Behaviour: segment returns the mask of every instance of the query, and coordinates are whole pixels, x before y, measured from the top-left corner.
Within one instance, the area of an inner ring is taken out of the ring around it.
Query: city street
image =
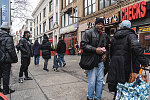
[[[38,67],[33,65],[33,60],[32,58],[31,63],[29,69],[30,76],[31,76],[35,79],[33,80],[24,81],[24,83],[18,83],[18,76],[20,65],[20,60],[17,64],[13,64],[12,71],[11,84],[11,88],[16,90],[17,91],[11,94],[12,95],[7,95],[7,98],[10,100],[86,100],[87,88],[87,79],[86,79],[82,69],[80,68],[78,64],[80,59],[80,56],[65,56],[65,57],[67,64],[64,68],[58,69],[61,71],[57,72],[55,72],[52,70],[53,60],[53,56],[52,58],[49,62],[48,69],[50,70],[49,72],[43,71],[43,60],[41,56],[40,60],[40,64]],[[112,100],[113,94],[108,92],[107,85],[107,84],[103,87],[102,100]]]

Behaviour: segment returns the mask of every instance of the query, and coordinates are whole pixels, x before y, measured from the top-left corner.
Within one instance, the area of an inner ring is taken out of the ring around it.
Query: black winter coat
[[[0,49],[5,53],[6,57],[4,63],[17,63],[18,62],[18,58],[16,53],[14,44],[13,39],[13,37],[9,35],[6,31],[0,30]]]
[[[66,51],[66,42],[65,44],[64,40],[60,40],[58,43],[57,48],[57,53],[60,54],[64,54]]]
[[[94,61],[93,68],[98,66],[98,63],[100,63],[102,58],[102,56],[103,54],[100,55],[96,53],[96,48],[99,47],[105,47],[107,51],[106,52],[107,56],[109,52],[108,49],[109,51],[109,44],[108,46],[109,42],[108,41],[109,39],[107,35],[107,34],[102,32],[100,37],[99,34],[95,27],[89,30],[86,30],[85,33],[85,35],[84,33],[81,41],[81,49],[83,49],[83,53],[86,52],[88,53],[88,55],[92,56],[90,57],[94,56]]]
[[[19,44],[19,49],[21,52],[21,57],[22,57],[25,58],[23,57],[28,58],[33,57],[33,49],[31,44],[29,40],[30,39],[28,39],[24,37],[20,39]]]
[[[44,39],[41,46],[42,51],[42,55],[43,59],[51,59],[51,51],[53,51],[55,50],[51,48],[51,43],[49,43],[49,41]]]
[[[148,65],[149,64],[148,60],[144,57],[143,51],[139,43],[135,34],[134,30],[125,28],[127,29],[121,29],[116,32],[113,39],[112,38],[111,49],[111,60],[110,65],[108,69],[108,78],[107,76],[108,87],[110,91],[114,92],[116,91],[116,87],[118,83],[122,83],[123,84],[129,80],[129,75],[131,71],[131,52],[132,50],[133,59],[132,57],[133,63],[133,72],[139,73],[140,68],[140,64],[144,65]]]

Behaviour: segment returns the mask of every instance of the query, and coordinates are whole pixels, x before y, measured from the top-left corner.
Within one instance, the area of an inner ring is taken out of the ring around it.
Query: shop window
[[[43,24],[43,34],[46,30],[46,20]]]
[[[49,19],[49,30],[53,28],[53,17],[52,17],[50,18]]]
[[[51,0],[49,3],[49,11],[50,13],[53,9],[53,0]]]
[[[84,0],[84,15],[86,16],[96,11],[96,0]]]

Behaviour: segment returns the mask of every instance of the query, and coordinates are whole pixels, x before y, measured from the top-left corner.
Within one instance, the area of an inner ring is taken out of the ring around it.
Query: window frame
[[[96,12],[96,0],[95,1],[94,3],[93,0],[84,0],[84,16],[86,16],[93,13]],[[86,13],[86,11],[88,12]],[[94,8],[95,8],[95,11]],[[89,2],[89,1],[91,1]],[[91,3],[90,2],[91,2]],[[94,6],[95,6],[95,7]]]
[[[53,16],[49,18],[49,30],[53,29]],[[51,25],[52,23],[52,27]]]

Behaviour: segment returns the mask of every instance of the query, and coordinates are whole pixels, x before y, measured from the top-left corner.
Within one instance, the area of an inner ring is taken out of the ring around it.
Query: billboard
[[[1,4],[0,2],[1,6],[0,4],[1,8],[1,15],[0,18],[1,16],[0,20],[1,18],[0,24],[2,24],[4,22],[9,22],[9,0],[1,0]]]

